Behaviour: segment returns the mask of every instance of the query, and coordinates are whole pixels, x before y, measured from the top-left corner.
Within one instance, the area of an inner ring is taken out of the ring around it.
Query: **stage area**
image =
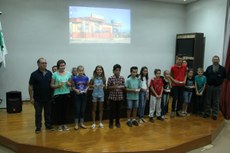
[[[147,122],[137,127],[127,127],[125,118],[121,120],[121,128],[108,129],[108,120],[103,121],[105,126],[102,130],[98,128],[94,129],[90,129],[91,122],[86,123],[88,129],[80,129],[77,131],[73,130],[74,125],[69,123],[70,131],[58,132],[55,128],[55,131],[48,131],[43,128],[41,134],[35,134],[34,115],[34,107],[28,102],[23,102],[23,110],[21,113],[13,114],[8,114],[5,109],[0,109],[0,144],[9,148],[18,153],[60,153],[83,152],[140,152],[172,153],[181,153],[209,144],[212,142],[221,130],[224,124],[224,120],[221,114],[217,121],[210,119],[206,119],[192,115],[188,117],[176,117],[172,119],[169,117],[164,121],[155,120],[154,123]],[[146,121],[148,119],[146,115]]]

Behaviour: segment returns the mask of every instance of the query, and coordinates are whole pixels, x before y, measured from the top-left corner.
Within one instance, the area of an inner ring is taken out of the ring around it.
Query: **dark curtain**
[[[230,118],[230,40],[229,38],[227,53],[226,61],[225,66],[226,71],[227,75],[227,77],[225,81],[223,83],[222,88],[221,99],[220,108],[225,118],[225,119],[229,120]]]
[[[225,30],[225,38],[224,43],[225,41],[224,48],[223,60],[225,60],[225,66],[227,77],[225,81],[223,82],[222,89],[220,105],[220,109],[222,112],[225,118],[225,119],[229,120],[230,118],[230,0],[227,1],[226,13]]]

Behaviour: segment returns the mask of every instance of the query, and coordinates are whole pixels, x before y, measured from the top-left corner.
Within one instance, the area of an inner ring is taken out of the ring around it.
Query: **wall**
[[[224,38],[225,21],[226,13],[226,8],[227,0],[201,0],[186,6],[186,26],[187,32],[203,32],[206,38],[205,50],[204,69],[208,66],[212,64],[211,60],[214,55],[218,55],[222,61]]]
[[[4,103],[0,106],[5,108],[5,94],[7,91],[16,90],[22,91],[22,96],[24,100],[29,98],[27,89],[30,73],[37,68],[36,61],[39,57],[45,57],[48,62],[48,69],[55,65],[58,59],[65,59],[67,63],[67,68],[70,72],[72,67],[80,64],[84,65],[87,76],[91,76],[96,65],[100,64],[104,67],[107,78],[112,74],[112,66],[117,63],[122,64],[122,75],[126,77],[129,73],[129,69],[132,65],[136,65],[140,68],[145,65],[149,68],[150,75],[152,78],[155,67],[164,70],[169,69],[174,62],[175,46],[175,39],[176,33],[185,33],[185,6],[181,5],[139,0],[113,0],[109,1],[105,0],[54,0],[0,0],[0,10],[4,13],[0,18],[5,36],[5,40],[9,54],[6,57],[6,68],[0,68],[0,97],[4,99]],[[131,9],[131,23],[132,25],[131,44],[69,44],[68,21],[68,5],[92,6],[97,7],[122,8]]]

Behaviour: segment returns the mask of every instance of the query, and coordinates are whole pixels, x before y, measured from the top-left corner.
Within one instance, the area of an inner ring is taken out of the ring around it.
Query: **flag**
[[[4,63],[3,64],[5,68],[6,66],[5,57],[7,54],[7,50],[5,45],[4,38],[2,30],[1,21],[0,24],[0,64]]]

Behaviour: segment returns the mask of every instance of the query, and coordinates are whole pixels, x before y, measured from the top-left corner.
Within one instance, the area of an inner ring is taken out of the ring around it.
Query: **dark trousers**
[[[109,123],[112,124],[113,124],[113,123],[114,118],[116,118],[116,123],[119,123],[120,119],[120,114],[122,103],[122,101],[114,101],[110,100],[110,114]]]
[[[196,95],[196,106],[195,104],[196,108],[195,113],[199,115],[200,114],[204,111],[204,95],[200,96]]]
[[[48,101],[35,101],[34,105],[35,111],[35,124],[36,128],[41,128],[42,126],[42,110],[44,107],[44,114],[45,122],[45,126],[47,127],[51,126],[51,102],[50,100]]]
[[[57,122],[58,125],[66,124],[67,120],[66,118],[68,102],[69,98],[68,99],[68,94],[64,94],[56,96],[55,100],[56,104],[56,108]]]
[[[173,86],[171,91],[172,93],[173,100],[172,103],[172,112],[178,111],[182,109],[183,99],[184,86]]]
[[[205,110],[205,114],[209,116],[210,116],[211,112],[211,107],[212,109],[212,115],[217,117],[218,115],[219,109],[219,105],[221,90],[221,85],[219,86],[211,86],[207,85],[206,88],[206,95]]]
[[[79,118],[80,120],[80,122],[83,123],[84,121],[85,111],[87,100],[87,95],[85,94],[81,94],[77,95],[75,92],[75,112],[76,110],[75,115],[75,123],[79,123]]]

